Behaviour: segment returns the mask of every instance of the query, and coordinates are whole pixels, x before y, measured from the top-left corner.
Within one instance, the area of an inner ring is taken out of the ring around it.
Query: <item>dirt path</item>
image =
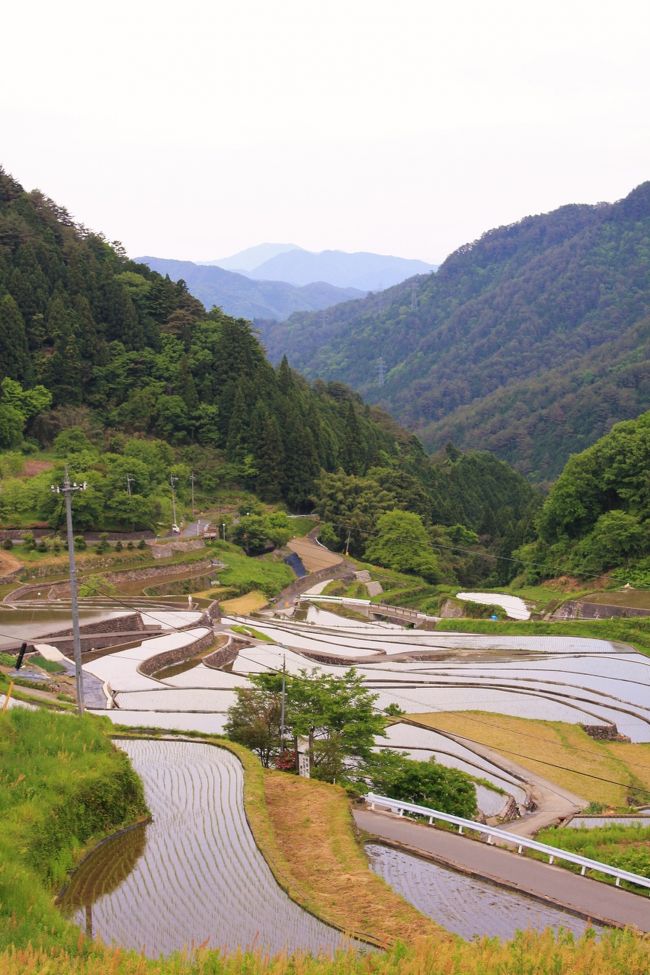
[[[354,818],[357,826],[369,834],[430,858],[462,872],[481,877],[532,895],[543,900],[568,909],[585,917],[618,927],[633,926],[645,932],[650,932],[650,904],[648,899],[571,872],[561,867],[546,864],[482,842],[383,813],[355,809]]]
[[[532,837],[540,830],[548,826],[553,825],[582,811],[587,805],[587,800],[569,791],[505,757],[501,753],[486,746],[472,742],[470,747],[475,753],[523,780],[529,787],[532,800],[536,806],[535,810],[515,821],[507,824],[507,830],[518,835]],[[461,739],[457,739],[460,744],[466,744]],[[448,734],[453,739],[454,735]]]
[[[8,575],[22,568],[22,563],[8,551],[0,549],[0,576]]]
[[[344,561],[342,556],[327,549],[308,536],[295,538],[288,542],[287,547],[293,552],[298,555],[309,573],[338,565]]]

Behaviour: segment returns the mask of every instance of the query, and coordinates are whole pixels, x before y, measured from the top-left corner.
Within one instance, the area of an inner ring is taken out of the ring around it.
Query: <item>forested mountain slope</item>
[[[527,573],[529,581],[570,573],[583,578],[589,578],[617,567],[617,579],[646,588],[650,583],[650,411],[637,418],[616,424],[609,433],[583,452],[571,457],[549,494],[536,519],[537,541],[520,549],[519,555],[528,566]]]
[[[427,526],[446,525],[455,530],[446,539],[464,537],[480,562],[488,545],[505,552],[527,539],[538,496],[520,475],[487,454],[449,451],[437,458],[428,458],[418,441],[379,409],[366,406],[354,392],[338,382],[309,384],[283,361],[276,369],[268,361],[249,323],[203,307],[184,287],[131,260],[100,236],[74,224],[67,213],[39,192],[26,193],[18,183],[0,169],[0,451],[14,451],[4,467],[19,474],[22,454],[43,446],[75,453],[74,471],[93,471],[93,490],[84,493],[85,526],[149,526],[157,516],[146,492],[166,481],[178,458],[197,471],[203,486],[233,484],[255,491],[263,500],[283,501],[296,511],[312,508],[326,472],[352,480],[364,502],[354,516],[370,509],[377,513],[394,508],[417,512]],[[29,482],[6,484],[0,482],[0,518],[35,510]],[[126,473],[136,474],[135,489],[127,494]],[[133,470],[139,459],[154,458],[147,469]]]
[[[38,191],[26,193],[15,180],[0,169],[0,449],[20,446],[25,434],[46,445],[63,429],[75,425],[115,443],[115,433],[163,438],[172,445],[195,444],[214,452],[214,461],[228,464],[228,477],[238,478],[267,498],[283,498],[297,510],[308,506],[319,470],[342,468],[356,474],[383,458],[422,452],[418,444],[376,422],[369,408],[344,386],[311,388],[284,364],[277,371],[269,364],[248,322],[214,311],[208,314],[187,289],[132,261],[101,237],[73,223],[68,214]]]
[[[168,275],[172,281],[184,280],[189,291],[208,308],[216,305],[229,315],[251,319],[285,319],[298,310],[317,310],[364,295],[364,291],[356,288],[340,288],[320,280],[303,286],[297,286],[280,279],[259,281],[245,275],[215,266],[201,265],[190,262],[145,256],[136,259],[163,275]]]
[[[387,408],[434,449],[450,440],[464,448],[488,448],[537,479],[548,480],[560,471],[569,454],[590,445],[616,421],[635,416],[650,405],[650,181],[616,204],[572,205],[492,231],[451,255],[434,275],[419,276],[386,291],[312,315],[296,314],[285,323],[264,326],[262,338],[273,360],[285,353],[306,375],[340,379],[356,387],[366,398]]]

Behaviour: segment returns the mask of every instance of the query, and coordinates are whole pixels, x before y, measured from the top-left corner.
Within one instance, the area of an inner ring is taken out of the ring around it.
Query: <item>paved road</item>
[[[534,895],[592,919],[616,926],[634,926],[645,932],[650,932],[650,899],[605,884],[573,873],[560,867],[550,865],[462,836],[403,819],[390,814],[355,809],[354,817],[358,826],[369,834],[420,852],[449,866]]]

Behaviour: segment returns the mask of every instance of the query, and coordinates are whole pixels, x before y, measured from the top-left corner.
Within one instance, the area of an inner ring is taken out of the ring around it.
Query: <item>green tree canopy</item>
[[[477,813],[476,788],[470,777],[461,771],[438,765],[433,758],[426,762],[411,760],[407,753],[383,750],[373,755],[366,767],[366,774],[373,791],[391,798],[426,806],[444,812],[466,818],[473,818]]]
[[[306,738],[312,776],[326,781],[337,782],[358,776],[361,765],[370,758],[375,736],[384,733],[387,719],[374,708],[377,696],[365,688],[362,679],[354,669],[348,669],[340,677],[303,670],[297,675],[287,675],[285,725],[287,738]],[[247,718],[247,689],[237,689],[237,703],[229,710],[228,724],[230,736],[244,744],[253,740],[262,725],[264,732],[263,743],[255,746],[258,753],[264,752],[268,759],[280,748],[274,717],[280,693],[282,679],[280,674],[267,673],[249,676],[258,693],[250,700],[255,706]]]
[[[433,552],[427,532],[420,516],[414,513],[395,509],[381,515],[377,520],[376,533],[368,542],[365,548],[365,556],[366,560],[403,572],[416,574],[431,582],[440,581],[441,571],[437,556]]]

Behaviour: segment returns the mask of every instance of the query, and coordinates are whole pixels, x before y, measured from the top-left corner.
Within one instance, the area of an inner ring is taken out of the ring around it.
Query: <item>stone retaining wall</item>
[[[291,599],[303,593],[311,588],[318,583],[330,579],[343,579],[351,581],[354,577],[355,571],[349,564],[342,562],[337,565],[319,570],[299,579],[297,579],[283,590],[277,598],[271,602],[281,599]]]
[[[245,639],[230,637],[229,642],[223,647],[203,659],[203,664],[213,669],[222,669],[226,666],[233,663],[241,650],[248,648],[252,646],[252,642]]]
[[[176,554],[205,548],[205,541],[201,538],[182,541],[173,541],[166,544],[150,543],[150,552],[155,559],[160,559],[169,558]]]
[[[166,667],[181,663],[197,655],[200,651],[209,647],[215,642],[215,635],[211,631],[189,644],[169,651],[162,652],[149,659],[142,662],[138,668],[138,672],[145,676],[150,677],[154,676],[156,672]]]
[[[170,565],[161,567],[150,567],[105,573],[104,577],[109,583],[134,582],[164,579],[171,576],[183,574],[183,565]],[[48,599],[65,598],[70,597],[70,587],[69,582],[61,582],[49,586]],[[187,574],[188,579],[194,574],[198,575],[205,574],[211,567],[211,561],[206,559],[191,564],[192,572]]]
[[[602,619],[650,616],[650,610],[626,606],[596,603],[583,601],[568,601],[556,609],[551,616],[551,619],[565,620],[576,619]]]
[[[628,741],[631,740],[620,734],[615,724],[607,725],[592,725],[580,724],[580,727],[591,737],[596,740],[611,741]]]

